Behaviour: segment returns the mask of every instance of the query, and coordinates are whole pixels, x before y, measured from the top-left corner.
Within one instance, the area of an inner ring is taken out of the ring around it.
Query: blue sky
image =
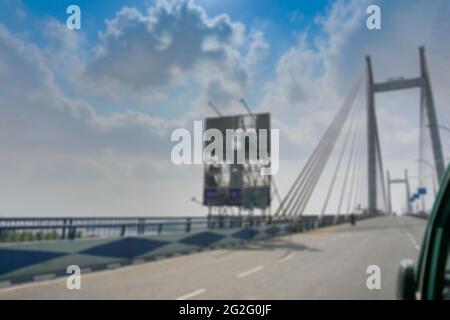
[[[248,30],[255,29],[263,31],[266,39],[270,44],[270,49],[264,63],[257,67],[258,76],[254,78],[257,85],[252,89],[251,97],[257,98],[262,95],[262,89],[264,82],[273,77],[276,64],[281,55],[293,45],[298,39],[299,34],[308,29],[308,40],[314,45],[312,41],[321,30],[315,21],[317,17],[326,14],[330,9],[331,4],[329,0],[315,0],[285,1],[281,2],[270,0],[238,0],[224,1],[207,0],[195,2],[203,7],[209,16],[214,16],[226,13],[234,20],[243,23]],[[67,18],[66,9],[73,1],[68,0],[26,1],[7,0],[6,10],[0,13],[1,20],[12,30],[18,33],[25,33],[35,43],[42,46],[46,46],[46,40],[42,31],[42,24],[49,19],[54,19],[64,25]],[[112,18],[123,6],[134,7],[144,12],[156,2],[139,0],[125,1],[121,0],[103,1],[80,1],[76,2],[82,9],[82,21],[83,25],[82,32],[86,47],[93,47],[98,40],[98,32],[105,29],[105,21]],[[167,113],[162,114],[171,116],[174,108],[165,108]],[[26,18],[20,18],[21,13],[26,13]],[[189,95],[191,92],[183,92],[183,95]],[[111,102],[108,102],[108,109],[111,109]],[[102,100],[96,102],[102,105]]]
[[[254,71],[258,73],[254,78],[255,84],[248,98],[256,101],[263,93],[263,88],[268,79],[273,79],[275,66],[280,56],[296,42],[300,32],[308,29],[309,35],[308,42],[321,30],[316,27],[315,20],[317,16],[325,14],[330,8],[329,1],[288,1],[281,3],[274,1],[213,1],[207,0],[195,2],[204,8],[208,15],[212,17],[225,13],[229,15],[232,20],[242,23],[249,30],[257,29],[264,33],[265,40],[270,43],[270,49],[264,62]],[[0,13],[1,21],[12,31],[25,37],[37,45],[43,47],[47,45],[48,40],[42,30],[46,21],[54,20],[64,24],[67,18],[66,9],[74,1],[25,1],[7,0],[6,9]],[[134,7],[143,12],[154,5],[155,1],[108,1],[107,3],[100,1],[76,1],[82,9],[82,19],[83,27],[81,31],[73,31],[82,34],[84,41],[84,47],[90,50],[96,45],[100,31],[105,29],[105,21],[112,18],[123,6]],[[124,102],[108,101],[107,106],[103,107],[104,101],[95,97],[89,97],[96,102],[99,114],[105,109],[109,112],[114,109],[119,110]],[[185,99],[197,94],[196,90],[181,88],[171,95]],[[165,107],[163,102],[163,106],[159,111],[159,115],[170,117],[182,111],[173,106]],[[146,108],[139,102],[134,101],[136,108],[141,110]],[[70,93],[71,89],[69,85],[65,90]],[[75,92],[79,96],[81,92]]]
[[[325,13],[330,5],[330,0],[319,0],[311,1],[307,0],[287,1],[279,2],[271,0],[231,0],[227,1],[201,0],[195,2],[204,8],[211,15],[216,15],[226,12],[234,19],[242,22],[251,27],[267,27],[273,35],[273,40],[286,41],[285,36],[310,26],[317,15]],[[83,10],[83,18],[84,30],[90,37],[95,38],[99,29],[103,27],[104,20],[112,16],[124,5],[144,10],[155,2],[137,0],[131,1],[111,0],[106,3],[102,1],[81,0],[76,2]],[[67,17],[65,10],[74,1],[66,0],[60,0],[37,1],[29,0],[15,1],[7,0],[8,7],[21,8],[39,21],[49,17],[53,17],[63,23]],[[9,11],[3,11],[5,21],[12,26],[16,24],[20,26],[14,16],[6,13]],[[29,20],[20,27],[29,29]]]
[[[206,210],[189,201],[192,196],[200,198],[202,185],[202,168],[197,166],[175,167],[170,160],[170,132],[179,127],[191,128],[193,120],[213,115],[206,102],[213,100],[225,114],[243,113],[237,99],[245,97],[255,111],[272,112],[272,127],[280,129],[281,165],[277,180],[282,192],[286,191],[364,67],[364,55],[372,55],[376,82],[394,76],[417,76],[419,71],[417,47],[426,45],[436,102],[442,124],[449,125],[450,47],[448,40],[450,3],[444,0],[342,1],[307,0],[289,1],[262,0],[194,1],[112,1],[4,0],[0,15],[0,115],[1,175],[7,183],[0,185],[0,192],[6,196],[0,205],[0,215],[86,215],[135,214],[168,215],[204,214]],[[377,98],[381,137],[386,168],[401,175],[405,167],[415,173],[418,141],[418,92],[406,91]],[[371,31],[366,28],[366,7],[373,2],[382,9],[382,30]],[[81,7],[82,30],[69,30],[65,27],[66,9],[70,3]],[[448,136],[443,136],[445,152],[449,151]],[[357,103],[365,104],[362,94]],[[402,202],[394,204],[400,211]],[[393,190],[401,197],[402,190]]]
[[[195,2],[203,7],[212,16],[226,12],[235,20],[242,22],[250,28],[264,29],[266,37],[273,43],[272,57],[273,61],[289,47],[295,39],[297,33],[309,28],[312,36],[319,29],[314,26],[314,21],[317,16],[325,13],[330,8],[330,0],[318,0],[312,1],[308,0],[286,1],[281,2],[270,0],[233,0],[227,1],[206,0]],[[67,15],[64,10],[74,1],[67,0],[60,0],[37,1],[29,0],[15,1],[7,0],[7,9],[0,14],[3,21],[14,30],[31,32],[39,38],[39,32],[34,33],[42,21],[51,17],[62,23],[66,21]],[[89,40],[95,43],[98,31],[104,27],[104,20],[109,18],[125,5],[144,10],[155,1],[132,0],[134,1],[112,0],[107,2],[101,1],[80,0],[75,3],[83,8],[83,31]],[[19,8],[29,15],[26,19],[21,20],[9,13]],[[35,28],[30,28],[30,21],[33,21]]]

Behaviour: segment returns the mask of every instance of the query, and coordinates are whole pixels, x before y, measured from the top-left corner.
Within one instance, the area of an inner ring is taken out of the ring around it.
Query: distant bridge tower
[[[429,134],[431,139],[435,171],[437,179],[440,180],[444,173],[444,160],[439,132],[430,79],[425,56],[425,47],[419,47],[421,75],[417,78],[388,80],[384,82],[375,83],[373,79],[371,60],[370,56],[366,56],[367,80],[367,121],[368,171],[368,212],[375,212],[379,211],[377,204],[377,165],[378,165],[381,179],[384,179],[381,153],[375,107],[375,93],[414,88],[420,88],[421,92],[421,100],[420,102],[421,114],[426,114],[428,121]],[[380,185],[384,187],[384,181],[380,181]]]
[[[404,179],[391,179],[389,171],[387,171],[387,186],[388,192],[387,190],[388,196],[388,213],[393,213],[392,207],[391,186],[393,184],[405,184],[406,198],[406,205],[405,209],[407,210],[407,213],[412,213],[412,208],[410,200],[410,188],[408,174],[408,170],[407,172],[406,168],[404,173],[405,175]]]

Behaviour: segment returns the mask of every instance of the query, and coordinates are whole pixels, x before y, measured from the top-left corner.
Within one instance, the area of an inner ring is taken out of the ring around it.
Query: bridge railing
[[[0,243],[11,242],[40,241],[86,239],[105,239],[119,237],[151,235],[181,234],[208,229],[225,229],[249,227],[253,227],[290,222],[293,231],[302,231],[349,222],[348,215],[341,215],[337,217],[333,215],[324,215],[320,220],[316,215],[304,216],[297,220],[286,218],[282,219],[269,216],[232,216],[216,215],[207,217],[75,217],[0,217]],[[362,219],[370,217],[369,215],[357,215],[357,219]]]
[[[190,233],[197,230],[210,229],[216,229],[237,228],[249,226],[257,226],[283,222],[283,220],[275,220],[267,216],[211,216],[209,217],[44,217],[34,218],[30,217],[0,218],[0,242],[44,241],[66,239],[70,240],[79,239],[96,239],[132,236]]]

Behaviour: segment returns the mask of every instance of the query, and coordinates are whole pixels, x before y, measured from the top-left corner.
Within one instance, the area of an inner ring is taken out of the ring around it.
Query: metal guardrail
[[[28,217],[0,218],[0,242],[44,241],[48,240],[67,239],[71,240],[76,239],[97,239],[130,236],[172,234],[181,234],[204,229],[217,229],[236,228],[248,226],[257,226],[275,223],[284,222],[281,220],[274,220],[270,217],[256,216],[213,216],[209,217],[37,217],[39,218]]]
[[[221,216],[199,217],[35,217],[0,217],[0,243],[12,242],[37,241],[87,239],[104,239],[117,237],[151,235],[174,234],[182,234],[205,229],[220,229],[250,227],[290,222],[292,231],[305,231],[321,227],[344,223],[348,221],[348,215],[341,215],[337,217],[333,215],[326,215],[319,221],[317,216],[304,216],[300,219],[276,218],[269,216]],[[358,220],[370,217],[369,215],[357,215]]]

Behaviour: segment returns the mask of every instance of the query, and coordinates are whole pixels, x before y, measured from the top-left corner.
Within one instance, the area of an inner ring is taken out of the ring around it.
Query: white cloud
[[[99,33],[100,40],[96,48],[96,55],[87,61],[84,67],[84,84],[90,91],[114,97],[133,94],[135,97],[148,98],[156,95],[166,99],[170,91],[185,85],[198,86],[205,95],[205,100],[211,100],[226,106],[233,96],[243,94],[248,86],[251,77],[249,67],[264,58],[267,45],[261,32],[254,31],[247,36],[244,25],[232,21],[226,13],[209,18],[203,8],[190,1],[168,1],[160,0],[145,13],[135,8],[124,7],[113,18],[106,21],[106,29]],[[248,52],[245,56],[241,53],[246,46],[250,46]]]
[[[53,154],[60,152],[77,157],[85,153],[94,156],[106,149],[122,150],[127,153],[131,148],[136,152],[148,152],[152,149],[158,157],[164,157],[164,151],[169,148],[162,140],[169,135],[171,129],[182,125],[176,119],[168,120],[131,110],[126,110],[108,115],[99,115],[96,111],[88,102],[68,97],[55,82],[52,72],[45,63],[45,54],[40,51],[38,47],[13,36],[5,27],[0,25],[0,80],[2,84],[0,91],[0,113],[2,121],[0,140],[2,145],[21,154],[20,162],[33,161],[25,154],[44,149]],[[134,143],[128,142],[127,137]]]
[[[185,127],[187,119],[164,118],[134,110],[130,105],[117,111],[99,113],[96,107],[87,100],[72,97],[61,89],[80,80],[89,63],[101,63],[102,53],[91,59],[83,36],[68,33],[64,26],[52,19],[45,23],[44,34],[48,42],[41,47],[13,34],[0,24],[0,137],[2,152],[0,159],[0,172],[8,189],[1,188],[9,200],[2,203],[2,211],[6,210],[10,214],[76,214],[80,212],[95,214],[177,214],[201,213],[189,200],[201,187],[201,179],[192,179],[193,175],[201,177],[201,168],[175,167],[170,160],[170,132],[176,127]],[[197,19],[200,29],[205,27],[205,34],[211,34],[220,40],[218,48],[209,48],[199,60],[193,52],[192,63],[185,60],[190,49],[189,32],[177,34],[162,32],[157,46],[150,50],[141,47],[143,55],[161,50],[174,60],[168,60],[175,68],[153,65],[154,70],[174,72],[163,75],[190,79],[194,69],[209,76],[198,80],[205,89],[206,95],[223,95],[227,100],[229,92],[245,89],[249,74],[245,59],[238,50],[242,43],[243,27],[233,23],[224,15],[208,19],[201,8],[188,4],[172,5],[165,8],[152,9],[146,19],[163,10],[169,16],[165,23],[188,23],[190,18]],[[133,9],[123,9],[101,37],[100,50],[110,48],[111,37],[125,36],[133,40],[133,33],[120,23],[139,22],[139,13]],[[114,80],[126,94],[165,79],[140,79],[138,70],[119,69],[112,74],[118,78]],[[177,194],[186,196],[184,201],[172,202],[174,186],[190,185],[184,190],[177,190]],[[185,10],[185,20],[177,21],[171,10]],[[159,85],[170,87],[173,81],[168,79]],[[128,78],[136,81],[129,86],[123,82]],[[167,51],[174,45],[178,46],[169,55]],[[151,207],[158,208],[156,212],[147,212]],[[102,85],[100,80],[89,84]],[[189,212],[178,210],[191,207]],[[262,36],[258,36],[257,41],[262,42]],[[181,24],[174,29],[185,28]]]
[[[249,49],[247,54],[245,58],[248,65],[253,65],[263,60],[268,56],[269,52],[269,45],[266,41],[264,36],[262,32],[255,30],[253,30],[251,34],[251,41]]]

